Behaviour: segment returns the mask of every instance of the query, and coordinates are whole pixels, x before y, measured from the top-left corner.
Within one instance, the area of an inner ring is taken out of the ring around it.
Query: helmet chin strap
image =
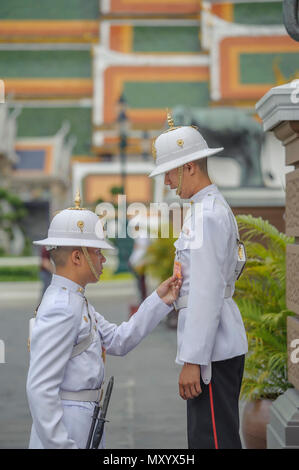
[[[82,251],[86,259],[90,269],[97,281],[101,280],[100,279],[100,275],[95,268],[95,267],[91,259],[87,249],[86,247],[81,247],[82,249]]]
[[[183,166],[180,166],[178,169],[178,183],[176,191],[177,196],[178,195],[180,195],[182,190],[183,174]]]

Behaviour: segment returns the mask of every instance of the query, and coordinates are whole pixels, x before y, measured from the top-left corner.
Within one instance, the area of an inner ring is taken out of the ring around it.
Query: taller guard
[[[105,239],[102,226],[97,215],[91,211],[80,207],[80,198],[78,194],[75,206],[60,212],[53,218],[46,239],[34,243],[48,247],[56,268],[51,284],[46,291],[38,310],[30,341],[30,364],[27,382],[27,395],[33,422],[29,448],[64,449],[85,448],[91,425],[95,404],[99,402],[104,375],[104,352],[114,355],[125,355],[156,327],[159,322],[172,310],[172,303],[178,296],[180,282],[176,282],[174,276],[163,283],[143,302],[136,313],[128,322],[124,322],[119,326],[109,322],[90,304],[85,296],[85,285],[99,281],[106,259],[100,250],[113,248]],[[102,438],[100,449],[105,445]]]
[[[216,186],[209,178],[207,167],[207,158],[223,150],[223,148],[209,148],[198,129],[192,126],[175,126],[172,117],[168,114],[169,128],[153,142],[153,155],[156,165],[149,177],[165,173],[164,184],[175,190],[181,199],[189,199],[191,203],[191,211],[187,212],[179,238],[175,243],[176,253],[174,264],[174,273],[184,278],[179,297],[176,303],[178,314],[177,341],[177,353],[176,362],[182,365],[179,381],[179,394],[187,403],[188,446],[193,449],[226,448],[240,448],[238,401],[243,373],[244,357],[248,349],[246,335],[240,312],[233,298],[235,282],[242,272],[246,259],[245,250],[239,239],[238,227],[234,216],[228,204]]]

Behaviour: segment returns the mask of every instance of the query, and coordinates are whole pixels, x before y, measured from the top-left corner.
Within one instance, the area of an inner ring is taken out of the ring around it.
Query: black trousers
[[[196,398],[187,400],[187,417],[188,449],[241,449],[242,447],[239,432],[239,397],[243,374],[245,356],[241,355],[228,360],[212,362],[212,379],[210,385],[205,385],[201,379],[202,393]]]

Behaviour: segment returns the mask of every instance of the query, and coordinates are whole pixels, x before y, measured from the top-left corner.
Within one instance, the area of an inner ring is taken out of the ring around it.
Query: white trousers
[[[79,402],[63,400],[63,422],[67,430],[69,436],[76,444],[78,448],[85,449],[90,429],[94,407],[94,403],[88,402]],[[29,447],[31,449],[42,449],[44,447],[38,435],[33,422],[31,433]],[[99,449],[104,448],[105,436],[103,435],[99,448]]]

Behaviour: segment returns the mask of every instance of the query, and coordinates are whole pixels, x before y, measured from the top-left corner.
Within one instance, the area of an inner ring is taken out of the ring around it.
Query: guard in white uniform
[[[191,204],[190,209],[186,215],[180,236],[175,243],[176,253],[174,264],[174,272],[184,280],[176,306],[179,311],[177,333],[177,353],[176,362],[183,365],[179,380],[179,388],[180,396],[187,401],[188,443],[189,448],[240,448],[238,403],[244,364],[244,356],[248,348],[246,335],[240,312],[232,297],[234,293],[235,282],[240,275],[246,260],[244,246],[240,243],[237,223],[229,206],[215,185],[211,183],[207,170],[207,157],[220,152],[222,148],[210,149],[197,129],[192,126],[175,127],[172,118],[168,115],[169,129],[158,137],[153,144],[153,155],[157,165],[150,175],[152,177],[165,172],[165,183],[172,189],[177,188],[177,193],[183,199],[189,199]]]
[[[173,277],[163,283],[145,300],[132,318],[118,326],[105,320],[86,299],[84,287],[88,282],[98,282],[105,259],[100,250],[113,248],[104,238],[102,226],[96,214],[80,207],[79,196],[76,201],[76,206],[62,211],[53,218],[48,233],[48,238],[34,243],[47,246],[56,265],[56,273],[40,304],[30,337],[30,364],[27,382],[27,395],[33,422],[29,448],[66,449],[85,448],[89,433],[94,406],[100,396],[100,391],[104,378],[104,354],[125,355],[156,327],[159,322],[172,310],[172,303],[177,298],[180,286]],[[104,445],[103,438],[100,447]]]

